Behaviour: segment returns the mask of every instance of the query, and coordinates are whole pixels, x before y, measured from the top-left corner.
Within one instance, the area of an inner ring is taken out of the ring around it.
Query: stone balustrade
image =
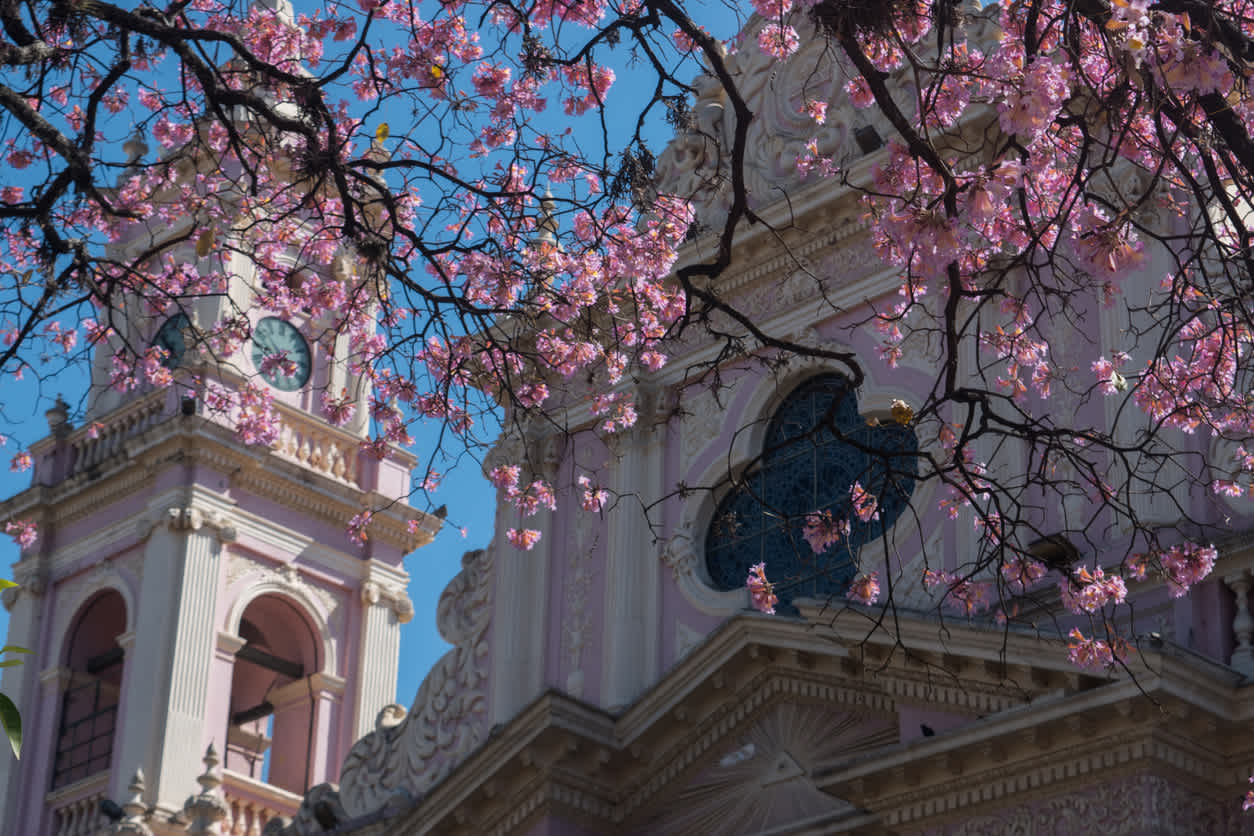
[[[222,833],[226,836],[259,836],[269,819],[281,816],[293,816],[300,805],[301,796],[228,770],[223,770],[222,777],[223,794],[229,810],[229,815],[222,825]]]
[[[359,439],[349,434],[340,432],[301,413],[286,409],[281,411],[281,426],[279,438],[273,448],[276,454],[321,474],[352,485],[358,484],[358,471]]]
[[[122,409],[110,414],[101,422],[95,422],[74,431],[68,440],[73,452],[68,475],[85,472],[122,452],[126,441],[145,432],[169,416],[167,408],[168,392],[158,391],[143,395]]]
[[[105,797],[109,773],[104,771],[49,793],[47,800],[52,813],[53,836],[95,836],[100,828],[107,823],[100,811],[100,803]]]

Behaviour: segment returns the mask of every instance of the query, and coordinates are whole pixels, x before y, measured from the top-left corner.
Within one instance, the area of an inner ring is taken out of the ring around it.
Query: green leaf
[[[19,659],[11,659],[7,660],[0,661],[0,668],[4,668],[11,667],[23,664],[23,660]]]
[[[0,589],[13,588],[18,586],[18,584],[14,582],[4,578],[0,578]]]
[[[14,645],[6,645],[0,649],[0,654],[9,653],[16,653],[29,654],[33,652],[31,649],[25,647]]]
[[[20,713],[11,699],[4,694],[0,692],[0,722],[12,748],[15,758],[20,758],[20,753],[22,741],[22,733]]]

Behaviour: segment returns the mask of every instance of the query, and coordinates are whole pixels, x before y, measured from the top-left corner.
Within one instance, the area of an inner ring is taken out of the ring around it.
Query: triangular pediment
[[[859,817],[857,807],[818,788],[813,778],[815,771],[826,764],[893,745],[899,740],[895,716],[806,702],[779,701],[767,707],[741,726],[721,748],[711,748],[700,765],[674,788],[660,793],[647,805],[655,812],[643,817],[638,831],[662,834],[739,834],[786,833],[799,823],[837,822]]]

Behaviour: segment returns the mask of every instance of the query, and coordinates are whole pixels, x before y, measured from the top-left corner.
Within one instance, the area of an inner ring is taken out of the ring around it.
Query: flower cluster
[[[835,519],[830,511],[825,510],[807,515],[803,529],[803,537],[815,554],[822,554],[833,545],[849,535],[850,531],[850,525],[847,519]]]
[[[751,567],[746,583],[750,596],[751,605],[757,610],[766,614],[774,614],[778,598],[774,593],[772,584],[767,580],[765,570],[765,563],[758,563]]]
[[[846,593],[847,598],[854,602],[869,606],[877,602],[880,591],[877,571],[866,574],[860,574],[851,583]]]

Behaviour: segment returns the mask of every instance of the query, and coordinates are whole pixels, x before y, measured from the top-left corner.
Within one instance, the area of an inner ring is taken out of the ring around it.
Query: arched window
[[[75,620],[68,639],[63,663],[71,672],[70,682],[63,694],[52,780],[53,790],[110,769],[124,666],[124,652],[115,640],[126,631],[126,606],[121,594],[114,590],[107,590],[89,601]]]
[[[808,379],[788,395],[771,420],[757,464],[721,502],[708,528],[705,549],[708,572],[715,586],[725,590],[744,587],[751,566],[763,561],[784,612],[795,612],[790,600],[800,597],[824,598],[844,592],[857,569],[856,558],[862,546],[880,536],[906,508],[913,489],[917,463],[917,438],[910,428],[889,422],[874,425],[860,414],[856,395],[846,378],[835,373]],[[824,510],[851,523],[848,537],[821,555],[815,555],[802,535],[807,515]],[[878,500],[878,517],[864,522],[854,513],[850,496],[855,481]]]
[[[314,691],[309,677],[320,669],[318,636],[307,615],[294,602],[276,594],[264,594],[251,601],[242,614],[238,635],[246,642],[235,654],[231,691],[226,768],[295,793],[304,793],[309,787],[309,767],[315,741]]]

